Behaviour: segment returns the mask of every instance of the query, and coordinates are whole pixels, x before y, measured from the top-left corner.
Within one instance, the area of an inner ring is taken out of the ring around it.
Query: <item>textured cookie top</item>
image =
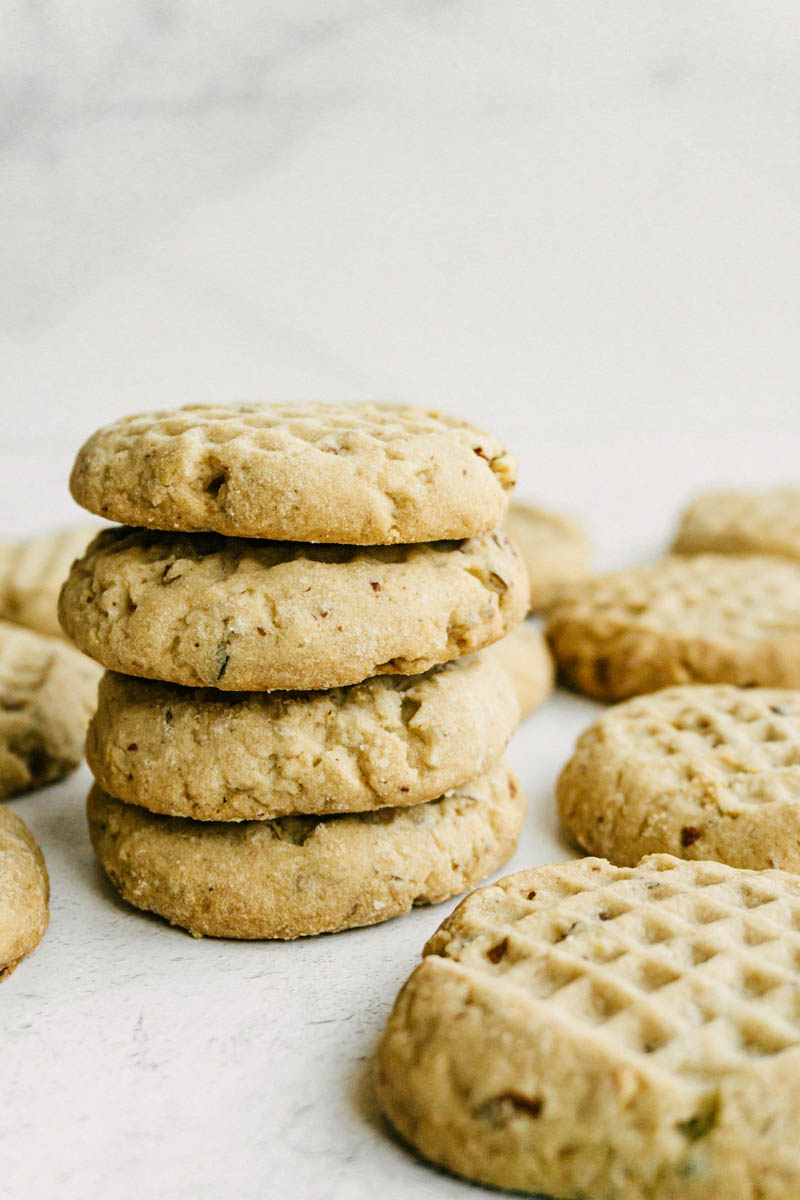
[[[690,554],[710,551],[735,554],[758,553],[779,555],[795,559],[800,558],[800,488],[779,488],[759,493],[733,490],[711,492],[698,497],[683,515],[674,546],[675,552]]]
[[[578,524],[565,516],[525,503],[513,503],[502,527],[520,550],[530,579],[530,610],[537,611],[550,606],[559,596],[567,585],[587,578],[591,573],[589,547],[586,535]]]
[[[195,406],[123,418],[95,433],[79,451],[69,485],[76,501],[98,515],[127,524],[165,530],[213,531],[232,536],[367,545],[463,538],[486,532],[500,523],[516,478],[516,463],[490,435],[445,414],[402,406],[305,404]]]
[[[99,672],[96,666],[60,639],[48,638],[0,621],[0,798],[29,790],[62,777],[75,767],[82,757],[86,726],[94,707]]]
[[[546,632],[564,677],[592,695],[615,699],[680,682],[729,682],[745,685],[800,686],[800,565],[779,558],[707,554],[694,557],[673,556],[651,565],[620,571],[575,586],[551,611]]]
[[[47,928],[48,920],[49,881],[43,856],[33,836],[21,818],[9,809],[0,807],[0,979],[7,977],[14,969],[22,958],[37,946]]]
[[[415,674],[496,641],[520,621],[527,605],[524,565],[510,542],[497,532],[466,541],[391,547],[315,546],[199,535],[158,533],[124,528],[103,531],[74,566],[61,594],[60,617],[65,630],[83,651],[111,670],[183,684],[234,690],[320,689],[351,684],[377,674]]]
[[[617,705],[591,725],[579,738],[574,755],[559,776],[558,798],[562,819],[584,848],[623,864],[636,863],[642,854],[658,850],[693,858],[717,858],[737,866],[800,870],[800,692],[780,689],[744,689],[723,685],[670,688]]]
[[[618,868],[599,858],[526,870],[470,895],[425,946],[426,957],[402,989],[379,1049],[379,1096],[392,1121],[424,1154],[464,1174],[503,1186],[562,1196],[704,1198],[787,1197],[796,1195],[800,1172],[795,1130],[800,1108],[800,879],[781,872],[744,872],[709,862],[690,863],[654,855],[633,868]]]
[[[203,820],[261,819],[296,813],[358,812],[389,806],[407,806],[430,800],[479,775],[499,759],[521,716],[514,683],[495,657],[493,649],[452,662],[418,676],[378,676],[351,687],[304,693],[222,693],[212,689],[186,688],[109,673],[101,681],[97,711],[87,738],[87,759],[96,779],[111,796],[163,813]]]
[[[57,617],[57,605],[59,592],[73,561],[83,553],[91,539],[97,534],[97,528],[87,526],[58,531],[33,537],[17,543],[0,545],[0,617],[45,634],[61,637],[62,633]]]
[[[108,875],[130,903],[157,913],[196,934],[245,938],[290,938],[378,922],[408,911],[415,904],[434,903],[464,890],[506,861],[516,844],[525,813],[525,802],[512,771],[501,761],[482,776],[436,800],[408,807],[322,817],[300,816],[237,823],[201,822],[159,815],[112,799],[94,787],[87,808],[93,846]]]

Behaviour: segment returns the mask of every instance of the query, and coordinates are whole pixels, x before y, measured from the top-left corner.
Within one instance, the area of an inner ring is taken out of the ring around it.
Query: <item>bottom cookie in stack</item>
[[[525,802],[514,775],[504,763],[498,763],[484,775],[438,799],[412,806],[330,816],[290,816],[272,820],[224,822],[165,816],[113,799],[95,786],[89,796],[87,813],[93,848],[113,884],[130,904],[159,914],[197,936],[287,939],[380,922],[408,911],[415,905],[434,903],[460,893],[502,865],[514,851],[525,815]]]

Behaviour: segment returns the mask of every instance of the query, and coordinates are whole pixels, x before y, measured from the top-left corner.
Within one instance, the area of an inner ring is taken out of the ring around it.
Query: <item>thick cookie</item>
[[[585,534],[577,523],[564,516],[524,503],[513,503],[505,519],[503,529],[519,548],[527,569],[530,585],[529,611],[539,611],[552,605],[570,584],[586,579],[591,573],[589,545]]]
[[[716,859],[738,867],[761,869],[775,867],[800,873],[800,691],[720,686],[674,687],[630,700],[609,710],[580,736],[573,756],[558,778],[557,797],[563,822],[583,848],[622,865],[633,865],[644,853],[665,852],[691,859]]]
[[[707,493],[698,497],[683,515],[674,545],[675,553],[693,554],[711,551],[722,553],[743,554],[752,553],[777,555],[800,560],[800,489],[780,488],[758,493],[732,490]]]
[[[109,520],[156,529],[217,532],[230,536],[363,545],[403,543],[469,537],[496,528],[504,514],[516,476],[516,463],[489,434],[443,414],[409,407],[369,405],[279,404],[273,405],[197,406],[124,418],[96,432],[80,450],[71,477],[70,488],[77,503]]]
[[[781,872],[745,872],[714,863],[686,863],[665,855],[646,858],[636,868],[616,868],[600,858],[526,870],[472,893],[446,921],[425,947],[425,957],[401,991],[378,1050],[378,1093],[383,1109],[399,1132],[426,1157],[472,1179],[506,1188],[580,1200],[790,1200],[800,1194],[800,1024],[800,878]]]
[[[300,813],[360,812],[390,805],[411,805],[430,800],[486,771],[502,754],[520,719],[519,703],[512,681],[489,649],[416,676],[379,676],[348,688],[302,693],[224,693],[209,689],[191,689],[109,673],[101,680],[97,711],[87,738],[87,760],[101,788],[114,797],[165,814],[204,820],[260,819]]]
[[[37,536],[18,543],[0,545],[0,618],[7,620],[45,634],[62,637],[57,612],[59,592],[73,561],[83,554],[98,528],[85,526]]]
[[[43,856],[34,838],[21,818],[8,809],[0,809],[0,981],[11,974],[22,959],[37,947],[47,929],[49,918],[49,880]]]
[[[81,649],[110,670],[192,686],[211,686],[227,690],[321,689],[351,684],[377,674],[416,674],[497,640],[521,620],[527,602],[524,566],[508,539],[496,532],[462,542],[413,546],[361,548],[228,539],[215,535],[166,534],[122,528],[102,532],[72,569],[59,600],[62,626]]]
[[[326,817],[286,817],[277,821],[213,823],[163,816],[111,799],[95,786],[88,799],[88,818],[93,847],[113,884],[130,904],[156,913],[198,936],[287,939],[376,923],[409,911],[413,905],[435,903],[460,892],[504,863],[514,850],[525,814],[525,803],[512,772],[501,762],[480,778],[439,799],[408,808],[383,809],[376,812]]]
[[[528,622],[518,626],[491,647],[489,652],[503,667],[510,676],[516,689],[522,717],[529,715],[545,701],[552,691],[554,679],[553,662],[544,638],[540,631]]]
[[[739,557],[709,554],[692,557],[671,557],[652,565],[625,570],[577,585],[550,613],[546,631],[559,671],[567,682],[589,695],[613,701],[681,682],[725,682],[745,686],[800,687],[800,564],[772,557]]]
[[[94,709],[99,672],[97,667],[64,642],[0,622],[0,799],[53,782],[69,774],[81,762],[87,723]]]

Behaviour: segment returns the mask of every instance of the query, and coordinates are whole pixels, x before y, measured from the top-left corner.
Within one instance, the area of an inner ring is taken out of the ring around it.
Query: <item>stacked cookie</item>
[[[200,935],[286,938],[372,923],[460,892],[509,858],[524,817],[524,800],[501,755],[522,713],[514,679],[489,646],[512,631],[526,613],[528,583],[519,553],[498,529],[514,482],[515,464],[489,436],[447,417],[402,407],[248,406],[185,409],[125,419],[98,431],[78,454],[71,482],[73,497],[95,514],[127,524],[101,533],[71,570],[60,599],[60,622],[79,647],[107,669],[86,750],[97,781],[88,801],[93,847],[124,898]]]

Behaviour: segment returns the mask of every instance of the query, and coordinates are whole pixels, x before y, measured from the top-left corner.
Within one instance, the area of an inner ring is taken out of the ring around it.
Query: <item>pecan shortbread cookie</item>
[[[8,808],[0,809],[0,981],[11,974],[22,959],[37,947],[47,929],[49,918],[49,880],[42,852],[23,820]]]
[[[48,635],[62,637],[57,611],[59,592],[73,561],[83,554],[92,538],[97,534],[97,527],[86,526],[63,530],[34,537],[16,543],[0,545],[0,618],[10,621]]]
[[[122,418],[96,432],[80,450],[70,480],[71,493],[80,505],[110,520],[149,528],[186,531],[215,531],[226,535],[327,543],[393,544],[475,536],[499,525],[516,478],[516,463],[491,436],[459,420],[434,411],[398,406],[309,404],[195,406]]]
[[[530,590],[530,611],[539,611],[552,605],[563,592],[567,585],[586,579],[591,573],[589,545],[585,533],[577,523],[562,515],[525,503],[512,503],[502,527],[520,550],[529,576]]]
[[[49,638],[0,621],[0,799],[36,788],[62,778],[75,769],[82,758],[87,723],[94,709],[99,672],[96,666],[60,639]]]
[[[699,496],[683,515],[674,545],[674,552],[688,554],[712,552],[740,554],[752,553],[778,555],[800,560],[800,489],[787,487],[758,492],[733,490],[715,491]]]
[[[378,1096],[396,1130],[427,1158],[471,1179],[501,1187],[581,1200],[791,1200],[800,1193],[800,1022],[800,878],[778,871],[753,872],[658,855],[625,869],[595,858],[519,872],[470,895],[425,946],[425,957],[400,992],[378,1050]]]
[[[376,923],[409,911],[413,905],[435,903],[461,892],[508,860],[515,847],[525,814],[525,802],[512,772],[501,762],[485,775],[436,800],[406,808],[392,808],[354,815],[286,817],[276,821],[204,822],[164,816],[112,799],[95,786],[88,799],[88,820],[94,850],[112,882],[129,904],[158,914],[194,934],[247,939],[268,938],[287,939]]]
[[[694,557],[673,556],[654,564],[616,572],[574,587],[550,612],[546,633],[562,677],[579,690],[602,699],[617,700],[673,684],[696,682],[800,688],[800,564],[774,557],[707,554]]]
[[[510,541],[497,532],[464,541],[393,547],[318,546],[226,538],[215,535],[167,534],[123,528],[104,531],[74,565],[60,597],[61,625],[81,649],[110,670],[187,685],[234,690],[322,689],[356,683],[375,674],[415,674],[496,641],[522,620],[526,604],[525,568]]]
[[[261,819],[300,813],[329,814],[417,804],[435,798],[486,771],[501,756],[521,717],[514,683],[490,649],[414,676],[379,676],[350,687],[315,692],[223,693],[212,689],[186,688],[107,672],[100,683],[98,710],[87,737],[87,759],[95,777],[106,793],[157,812],[203,820]]]
[[[542,704],[552,692],[554,677],[553,661],[542,633],[532,623],[526,622],[518,626],[488,650],[508,673],[515,686],[522,716],[526,717]]]
[[[668,688],[648,696],[639,696],[607,711],[580,736],[574,754],[558,780],[557,797],[563,823],[584,849],[622,865],[632,865],[644,854],[661,851],[692,859],[717,859],[737,867],[762,868],[776,867],[800,873],[800,691],[719,685]]]

